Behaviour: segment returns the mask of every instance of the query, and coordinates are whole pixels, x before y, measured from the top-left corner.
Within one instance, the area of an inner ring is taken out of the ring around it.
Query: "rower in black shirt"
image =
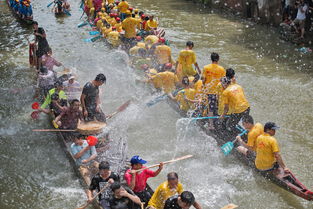
[[[164,209],[187,209],[193,206],[198,209],[201,209],[201,206],[195,201],[195,197],[194,196],[191,192],[187,191],[183,191],[180,195],[175,195],[167,199],[164,206]]]
[[[34,33],[35,37],[35,42],[36,42],[38,46],[37,47],[36,53],[37,59],[37,70],[39,71],[40,68],[42,64],[41,62],[42,58],[42,56],[48,53],[50,47],[49,46],[48,42],[46,38],[46,34],[44,29],[42,27],[38,27],[38,22],[34,21],[33,24]]]
[[[142,204],[139,197],[136,196],[129,188],[125,187],[125,188],[120,185],[120,183],[116,182],[111,185],[112,192],[113,190],[113,195],[111,199],[110,200],[110,208],[113,209],[139,209]]]
[[[103,209],[110,209],[109,201],[112,197],[112,191],[109,186],[108,184],[112,184],[115,182],[119,182],[120,178],[118,174],[110,170],[110,166],[108,162],[106,161],[102,161],[99,165],[99,173],[95,176],[92,179],[91,183],[89,187],[89,190],[87,190],[87,197],[89,201],[91,201],[93,197],[92,196],[93,191],[96,190],[99,192],[101,190],[105,187],[107,187],[99,196],[99,202]]]

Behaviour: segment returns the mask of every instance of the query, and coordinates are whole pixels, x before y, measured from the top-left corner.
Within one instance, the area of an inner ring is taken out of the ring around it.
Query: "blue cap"
[[[131,164],[144,164],[148,162],[142,159],[142,158],[137,155],[135,156],[133,156],[130,161]]]

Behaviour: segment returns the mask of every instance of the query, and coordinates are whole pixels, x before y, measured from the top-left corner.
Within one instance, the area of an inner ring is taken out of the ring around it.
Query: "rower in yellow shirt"
[[[102,30],[101,31],[104,38],[107,38],[107,36],[112,30],[112,28],[110,24],[106,24],[106,26],[102,28]]]
[[[166,93],[168,94],[175,90],[176,88],[176,84],[178,83],[178,79],[174,72],[170,71],[172,70],[172,64],[168,63],[165,67],[165,72],[153,73],[148,72],[147,74],[149,78],[149,81],[147,82],[151,82],[154,86],[156,88],[162,90]]]
[[[180,64],[182,69],[181,75],[182,77],[187,76],[194,76],[195,78],[194,82],[197,82],[195,81],[199,80],[201,72],[197,62],[196,61],[196,56],[193,50],[194,44],[192,41],[188,41],[186,44],[186,49],[181,51],[180,51],[178,59],[176,63],[175,68],[176,73],[178,72],[177,69],[179,64]],[[196,70],[191,66],[194,65],[196,69]]]
[[[118,16],[116,19],[116,24],[115,25],[116,29],[119,33],[123,31],[122,27],[122,23],[120,18]]]
[[[157,45],[154,51],[154,53],[156,68],[160,71],[162,71],[166,63],[171,63],[172,58],[171,55],[171,49],[169,46],[165,45],[165,40],[164,38],[160,38],[159,41],[159,45]]]
[[[126,14],[129,7],[129,5],[127,1],[126,0],[122,0],[118,5],[118,9],[120,13],[120,17],[122,21],[126,18]]]
[[[241,137],[239,136],[236,137],[236,138],[241,145],[237,147],[238,151],[239,151],[244,154],[248,157],[252,156],[256,149],[256,141],[257,137],[264,133],[264,128],[262,124],[260,123],[258,123],[254,124],[253,116],[247,115],[242,118],[242,124],[246,131],[247,129],[248,133],[248,139],[247,143],[243,141]]]
[[[146,47],[145,48],[145,43],[143,42],[137,42],[137,45],[133,47],[129,50],[129,55],[133,56],[137,56],[138,55],[138,51],[140,48],[145,49]]]
[[[125,35],[124,36],[126,40],[124,41],[128,42],[132,40],[130,39],[135,39],[136,37],[136,28],[139,23],[139,21],[134,18],[131,17],[131,14],[127,14],[126,17],[126,18],[122,23],[122,27],[125,31]]]
[[[224,68],[219,65],[218,66],[219,56],[218,54],[213,52],[211,55],[211,59],[212,63],[203,67],[202,75],[204,78],[204,93],[208,96],[209,106],[208,104],[209,110],[209,116],[217,116],[218,114],[218,107],[217,86],[220,81],[220,79],[226,75],[226,72]]]
[[[107,41],[113,46],[111,47],[117,48],[120,44],[120,36],[119,32],[116,31],[116,27],[112,27],[112,31],[108,33],[107,37]]]
[[[148,17],[150,18],[149,19],[145,25],[145,26],[144,30],[147,31],[152,31],[157,29],[158,25],[157,21],[155,19],[154,21],[154,16],[152,15]]]
[[[184,89],[179,91],[175,97],[171,94],[169,94],[170,98],[178,102],[179,104],[180,109],[185,112],[188,112],[189,110],[193,110],[195,107],[194,103],[198,102],[195,98],[196,93],[195,89],[191,88],[189,80],[190,79],[186,76],[184,76],[182,82]]]
[[[275,123],[271,122],[267,122],[264,126],[264,133],[257,137],[256,142],[256,155],[255,164],[256,168],[265,174],[269,172],[271,172],[280,168],[286,173],[290,172],[288,168],[285,165],[279,152],[279,147],[277,142],[275,138],[274,137],[277,129],[279,128]]]
[[[150,46],[156,43],[158,43],[159,39],[159,37],[155,35],[147,35],[149,36],[145,37],[145,44]]]
[[[223,118],[230,110],[231,114],[226,123],[226,127],[228,131],[234,131],[236,130],[236,126],[244,115],[249,115],[250,110],[250,106],[249,103],[246,98],[242,87],[239,85],[235,83],[231,83],[230,79],[226,77],[222,77],[222,85],[224,90],[222,94],[222,98],[224,103],[224,111],[220,118]]]
[[[148,204],[148,205],[147,209],[163,209],[165,204],[165,202],[168,198],[172,196],[181,194],[183,191],[183,186],[178,180],[178,174],[174,172],[172,172],[167,174],[167,181],[166,181],[159,185],[153,194]]]

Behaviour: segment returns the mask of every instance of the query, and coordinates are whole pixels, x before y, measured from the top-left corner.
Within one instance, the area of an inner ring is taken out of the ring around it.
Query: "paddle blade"
[[[88,39],[84,39],[85,42],[93,42],[101,38],[100,34],[99,36],[93,37]]]
[[[63,8],[64,13],[69,16],[71,16],[71,13],[67,10]]]
[[[89,23],[85,22],[82,22],[78,24],[77,27],[79,28],[87,25]]]
[[[227,156],[229,153],[230,155],[230,153],[234,147],[234,143],[232,142],[228,142],[224,144],[221,148],[221,149],[225,156]]]
[[[40,112],[39,111],[35,111],[31,113],[31,118],[35,120],[37,120],[39,117]]]
[[[34,102],[32,105],[32,109],[38,109],[39,107],[39,103],[38,102]]]
[[[49,7],[55,2],[53,1],[46,6]]]
[[[129,100],[126,102],[117,109],[117,112],[120,112],[125,110],[129,105],[131,101],[132,100]]]
[[[227,205],[220,209],[233,209],[238,207],[238,206],[233,204],[229,204]]]
[[[90,30],[89,35],[97,35],[101,33],[98,31],[91,31]]]
[[[150,107],[156,104],[161,101],[165,100],[167,98],[167,94],[166,94],[159,96],[154,99],[150,101],[146,104],[149,108]]]

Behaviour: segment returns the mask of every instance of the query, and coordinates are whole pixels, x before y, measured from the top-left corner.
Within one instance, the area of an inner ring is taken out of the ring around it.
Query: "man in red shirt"
[[[147,179],[151,177],[155,177],[160,173],[163,168],[163,163],[160,163],[159,167],[157,171],[153,171],[149,169],[146,169],[140,172],[133,172],[135,171],[146,167],[142,165],[148,162],[144,160],[137,155],[132,157],[130,161],[131,165],[131,169],[127,170],[124,177],[128,185],[141,200],[143,202],[148,203],[153,193],[152,189],[147,185]]]

